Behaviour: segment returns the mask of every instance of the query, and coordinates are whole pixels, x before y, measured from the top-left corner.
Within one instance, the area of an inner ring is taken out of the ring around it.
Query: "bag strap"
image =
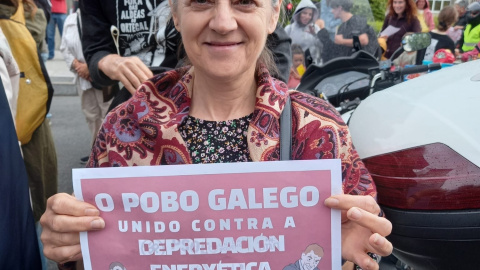
[[[80,10],[78,8],[77,13],[77,27],[80,39],[81,39],[83,34],[82,31],[82,27],[83,29],[81,22],[80,14]]]
[[[291,118],[292,120],[292,115],[291,100],[289,94],[287,93],[286,101],[282,112],[280,116],[280,160],[291,160],[292,136],[292,123]]]

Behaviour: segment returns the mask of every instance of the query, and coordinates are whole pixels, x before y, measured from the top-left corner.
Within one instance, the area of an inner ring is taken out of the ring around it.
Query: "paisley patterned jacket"
[[[144,83],[132,98],[111,111],[107,116],[94,144],[87,167],[138,166],[184,164],[192,163],[189,152],[177,128],[189,113],[194,73],[194,68],[186,67],[160,74]],[[341,159],[344,194],[376,196],[376,188],[368,172],[353,146],[348,128],[335,109],[325,101],[300,92],[293,91],[287,92],[286,84],[271,77],[266,69],[260,68],[257,75],[256,105],[248,130],[248,148],[253,162],[279,160],[279,118],[284,106],[287,93],[292,97],[292,160],[327,159]]]

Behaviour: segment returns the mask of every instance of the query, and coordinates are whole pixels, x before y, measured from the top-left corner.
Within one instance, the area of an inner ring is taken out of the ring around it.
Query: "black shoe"
[[[80,159],[81,163],[86,163],[88,161],[89,157],[90,156],[85,156],[87,157],[83,157]]]

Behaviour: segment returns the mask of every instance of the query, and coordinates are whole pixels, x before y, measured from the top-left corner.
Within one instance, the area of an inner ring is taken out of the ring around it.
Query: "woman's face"
[[[393,8],[396,14],[399,15],[403,15],[404,11],[405,13],[406,5],[406,0],[393,0]]]
[[[277,23],[281,4],[280,0],[276,7],[272,6],[271,0],[177,0],[177,7],[173,6],[170,0],[175,27],[181,33],[183,44],[189,59],[195,68],[195,74],[201,73],[211,78],[226,79],[236,79],[245,74],[253,78],[257,61],[265,45],[267,35],[274,31]]]
[[[425,0],[418,0],[416,4],[418,9],[422,10],[424,9],[426,4]]]
[[[302,54],[293,54],[293,67],[296,68],[300,65],[304,63],[304,55]]]
[[[305,25],[309,24],[312,19],[313,15],[313,9],[309,8],[305,8],[301,10],[300,17],[300,23],[304,25]]]

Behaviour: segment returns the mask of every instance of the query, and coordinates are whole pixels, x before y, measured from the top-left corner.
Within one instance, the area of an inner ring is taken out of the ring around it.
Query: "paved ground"
[[[51,115],[51,128],[54,139],[57,154],[58,168],[58,192],[73,193],[71,178],[73,168],[81,168],[85,166],[80,163],[80,158],[89,154],[90,150],[90,141],[91,137],[84,117],[80,108],[80,101],[79,96],[74,95],[64,96],[59,96],[58,92],[53,98],[50,111]],[[68,69],[60,52],[56,52],[55,58],[46,62],[46,66],[52,81],[61,78],[67,81],[73,80],[73,75]],[[56,264],[50,261],[48,262],[48,270],[57,269]]]

